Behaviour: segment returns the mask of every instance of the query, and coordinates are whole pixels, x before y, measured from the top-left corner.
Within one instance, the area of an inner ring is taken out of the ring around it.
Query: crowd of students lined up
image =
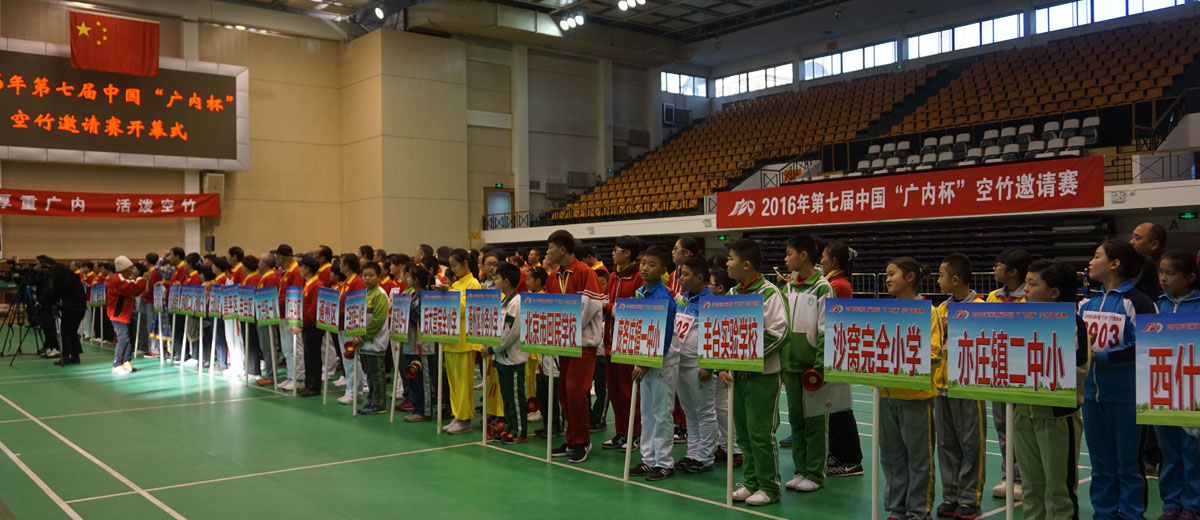
[[[786,489],[808,494],[822,489],[828,477],[861,475],[863,458],[853,410],[806,418],[801,373],[823,369],[824,330],[794,326],[789,308],[793,295],[810,295],[823,305],[826,297],[852,298],[850,279],[856,253],[844,243],[799,234],[786,241],[786,280],[767,280],[759,243],[749,239],[734,240],[724,253],[705,258],[698,240],[681,236],[670,251],[629,235],[615,239],[609,270],[594,250],[561,229],[548,236],[544,259],[536,248],[525,255],[489,247],[479,251],[420,245],[411,257],[363,246],[358,253],[335,256],[327,245],[298,256],[287,243],[256,258],[233,246],[226,256],[190,254],[178,247],[135,263],[121,256],[111,264],[82,262],[77,271],[88,286],[104,280],[107,293],[105,314],[115,337],[114,375],[131,374],[131,337],[151,355],[171,355],[175,361],[311,396],[341,368],[342,403],[349,404],[366,381],[363,414],[383,413],[385,388],[394,387],[407,422],[434,421],[440,391],[449,397],[447,433],[460,434],[474,430],[475,389],[484,390],[490,439],[507,445],[529,441],[528,422],[548,422],[534,434],[564,438],[551,455],[582,464],[593,450],[591,434],[606,430],[609,404],[616,433],[600,447],[623,450],[630,441],[642,460],[630,473],[652,481],[673,477],[676,471],[703,473],[731,457],[744,472],[732,498],[753,506],[778,502]],[[894,258],[885,266],[884,285],[891,298],[920,299],[918,283],[931,275],[948,298],[937,306],[932,321],[933,385],[926,390],[881,389],[879,440],[888,519],[979,518],[985,489],[986,403],[947,397],[945,341],[948,302],[1077,302],[1081,285],[1092,289],[1078,304],[1079,317],[1087,311],[1117,314],[1125,321],[1122,336],[1102,346],[1086,334],[1087,325],[1078,317],[1076,365],[1079,384],[1076,407],[1015,406],[1015,439],[1006,439],[1002,404],[992,403],[992,416],[1002,453],[1012,448],[1017,464],[991,491],[1001,497],[1010,476],[1027,520],[1079,518],[1078,474],[1081,439],[1086,439],[1091,461],[1090,499],[1095,519],[1143,519],[1147,506],[1146,473],[1157,470],[1165,520],[1195,520],[1200,512],[1200,445],[1195,432],[1176,427],[1141,427],[1135,422],[1134,326],[1140,313],[1200,312],[1197,257],[1181,251],[1163,251],[1167,237],[1160,225],[1142,224],[1127,241],[1110,239],[1097,247],[1083,280],[1072,266],[1013,248],[1000,252],[992,269],[1000,288],[983,296],[971,288],[971,260],[952,252],[933,270],[908,257]],[[661,369],[612,362],[613,306],[621,298],[666,299],[672,324],[696,318],[701,298],[715,294],[761,294],[764,299],[764,371],[760,373],[700,369],[696,329],[670,331]],[[411,332],[406,343],[389,349],[387,311],[392,290],[413,293],[410,330],[417,332],[423,291],[498,288],[503,293],[503,332],[500,346],[423,343]],[[278,288],[282,310],[286,287],[303,287],[303,326],[240,326],[233,320],[201,320],[153,311],[151,293],[158,282],[167,286],[225,284]],[[582,357],[574,358],[529,354],[520,350],[520,294],[527,292],[582,294]],[[316,287],[369,291],[367,334],[356,340],[316,329]],[[780,391],[786,391],[791,437],[777,442]],[[791,477],[781,478],[778,445],[791,446]],[[85,336],[103,337],[105,320],[85,319],[80,327]],[[735,432],[726,432],[727,386],[733,387]],[[940,466],[942,503],[936,503],[934,466]],[[438,389],[438,347],[442,349],[445,383]],[[630,414],[631,387],[639,383],[640,401]],[[391,383],[393,355],[406,370]],[[80,352],[62,352],[62,364],[78,363]],[[476,385],[475,368],[488,374],[486,390]],[[686,442],[686,456],[675,461],[672,446]],[[554,403],[547,403],[549,374],[555,377]],[[212,340],[200,343],[201,326]]]

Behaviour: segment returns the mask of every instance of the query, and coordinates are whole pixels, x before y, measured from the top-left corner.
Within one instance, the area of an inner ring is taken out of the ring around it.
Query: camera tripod
[[[39,325],[33,322],[34,315],[29,301],[19,297],[17,302],[10,304],[8,310],[0,324],[0,329],[4,330],[3,339],[0,343],[0,357],[6,355],[10,344],[15,343],[9,365],[12,366],[17,356],[23,354],[31,355],[34,353],[26,353],[21,349],[27,338],[32,335],[36,348],[35,352],[40,351],[44,340]]]

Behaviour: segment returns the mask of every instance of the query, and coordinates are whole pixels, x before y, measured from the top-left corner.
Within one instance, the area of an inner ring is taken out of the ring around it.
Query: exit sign
[[[1178,218],[1182,220],[1189,220],[1197,218],[1197,212],[1184,212],[1180,213]]]

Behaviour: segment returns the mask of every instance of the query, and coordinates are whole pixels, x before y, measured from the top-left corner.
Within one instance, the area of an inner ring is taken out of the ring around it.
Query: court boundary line
[[[632,480],[626,481],[619,477],[599,472],[582,467],[555,461],[546,462],[545,458],[510,450],[488,443],[486,447],[506,453],[542,462],[552,466],[556,466],[578,471],[587,474],[614,480],[623,484],[629,484],[675,496],[721,507],[721,508],[754,515],[775,520],[788,520],[785,518],[772,515],[758,511],[735,506],[731,507],[721,502],[650,485],[645,483]],[[481,444],[477,442],[473,444]]]
[[[153,492],[241,479],[278,474],[347,464],[437,451],[480,444],[476,441],[464,443],[377,455],[289,468],[283,468],[275,470],[210,479],[200,481],[188,482],[146,489],[147,492]],[[112,498],[136,494],[132,491],[75,499],[65,502],[69,504]]]
[[[274,395],[270,396],[265,396],[241,398],[222,400],[213,400],[201,402],[151,406],[145,407],[99,411],[93,412],[86,412],[37,417],[38,419],[47,420],[116,413],[184,407],[227,403],[279,398],[284,396],[280,395]],[[27,418],[19,419],[0,420],[0,424],[4,424],[31,421]]]
[[[0,440],[0,451],[3,451],[46,495],[73,520],[83,520],[81,516],[34,472],[22,461],[16,453],[12,452],[10,448]]]
[[[159,508],[177,520],[186,520],[186,518],[159,500],[144,489],[137,485],[93,455],[77,445],[42,421],[31,414],[0,393],[0,400],[4,401],[19,412],[26,416],[48,432],[98,466]]]

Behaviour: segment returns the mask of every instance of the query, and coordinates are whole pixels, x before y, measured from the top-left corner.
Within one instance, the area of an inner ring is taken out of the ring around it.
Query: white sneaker
[[[467,433],[472,431],[473,427],[471,421],[462,421],[455,419],[457,420],[452,421],[444,431],[453,435]]]
[[[183,363],[183,366],[188,367],[195,367],[199,364],[197,359],[195,358],[190,358]]]
[[[1001,482],[992,488],[992,493],[995,498],[1006,498],[1006,481],[1002,480]],[[1014,483],[1013,487],[1014,501],[1018,501],[1022,500],[1022,487],[1021,483]]]
[[[337,387],[342,387],[346,386],[347,382],[345,377],[343,376],[342,376],[338,378],[340,379],[335,380],[333,384]]]
[[[483,388],[483,384],[482,382],[480,383],[475,385],[474,388],[475,390],[479,390]]]
[[[732,499],[736,502],[744,502],[753,495],[748,489],[743,486],[739,484],[735,490],[732,494]]]
[[[810,492],[818,490],[821,486],[809,480],[805,477],[801,475],[797,475],[785,484],[785,488],[803,492]]]
[[[352,395],[343,395],[336,400],[341,404],[346,405],[352,404],[353,400],[354,399]]]
[[[292,390],[294,385],[294,381],[290,380],[285,380],[284,382],[277,384],[278,388],[282,390]]]
[[[114,375],[124,375],[127,373],[124,368],[123,365],[113,366],[111,373]]]
[[[745,503],[750,506],[758,506],[767,505],[775,502],[777,500],[772,500],[764,491],[759,490],[745,500]]]
[[[544,419],[540,411],[535,411],[528,414],[527,417],[527,422],[542,422]]]

